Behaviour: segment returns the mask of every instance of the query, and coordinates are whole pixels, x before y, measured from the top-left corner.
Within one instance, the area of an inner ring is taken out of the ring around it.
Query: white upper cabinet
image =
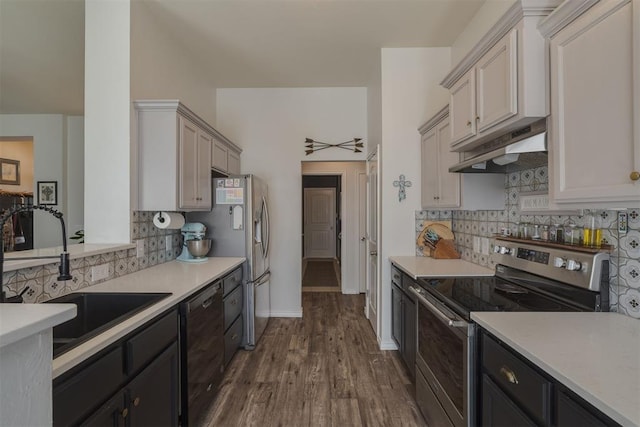
[[[214,140],[211,160],[211,168],[224,174],[231,175],[235,175],[240,174],[240,149],[228,141]]]
[[[500,20],[479,42],[472,50],[445,78],[441,84],[450,91],[451,150],[466,151],[503,134],[517,129],[547,116],[549,112],[548,91],[548,70],[545,55],[545,41],[537,29],[537,23],[557,6],[559,1],[522,0],[515,3]]]
[[[178,194],[179,200],[178,208],[185,210],[209,210],[211,206],[211,180],[208,159],[211,154],[211,137],[205,133],[192,122],[184,117],[178,116],[180,132],[179,143],[179,170],[178,174],[179,184],[179,190]]]
[[[463,174],[449,172],[449,168],[460,161],[460,153],[450,151],[450,123],[448,113],[450,108],[446,107],[420,127],[421,139],[421,185],[422,207],[434,209],[504,209],[504,174]]]
[[[214,141],[224,141],[226,148],[232,147],[238,154],[238,169],[240,150],[223,136],[185,106],[176,100],[145,100],[134,102],[136,118],[138,191],[138,210],[153,211],[199,211],[210,210],[212,206],[211,172]]]
[[[541,30],[549,38],[551,78],[550,161],[550,199],[557,204],[584,206],[592,204],[625,207],[640,200],[640,0],[604,0],[603,1],[567,2],[541,24]]]

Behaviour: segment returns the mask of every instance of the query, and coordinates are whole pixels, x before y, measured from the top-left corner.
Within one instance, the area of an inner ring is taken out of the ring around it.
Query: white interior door
[[[360,293],[366,293],[367,288],[366,283],[367,257],[367,240],[366,242],[367,231],[366,227],[367,221],[367,176],[366,172],[358,173],[358,234],[359,238],[358,251],[358,280],[359,286],[358,288]]]
[[[366,206],[367,210],[367,255],[368,259],[367,278],[366,307],[366,314],[377,336],[378,333],[378,309],[379,305],[378,278],[378,234],[379,208],[378,204],[379,196],[378,192],[379,188],[379,175],[377,149],[367,161],[367,202]]]
[[[336,233],[335,229],[336,221],[336,188],[304,188],[304,225],[305,257],[310,258],[334,258],[336,255]]]

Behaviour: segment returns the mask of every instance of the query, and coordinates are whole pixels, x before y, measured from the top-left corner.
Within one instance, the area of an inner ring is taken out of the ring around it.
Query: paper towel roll
[[[154,215],[153,219],[153,223],[157,228],[162,229],[179,229],[185,224],[185,220],[182,214],[174,212],[159,212]]]

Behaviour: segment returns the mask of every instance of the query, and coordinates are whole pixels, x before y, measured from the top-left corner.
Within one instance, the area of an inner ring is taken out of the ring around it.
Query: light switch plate
[[[489,255],[489,238],[484,237],[482,238],[481,239],[481,254],[485,255]]]
[[[626,212],[624,212],[620,211],[619,213],[618,211],[618,231],[619,235],[623,235],[627,233],[628,229],[628,216]]]
[[[93,282],[107,278],[109,274],[109,265],[107,264],[101,264],[103,265],[93,266],[91,269],[91,281]]]
[[[144,246],[144,240],[142,239],[140,239],[136,241],[136,256],[137,258],[141,258],[144,257],[145,253]]]
[[[478,236],[473,236],[473,252],[480,252],[480,237]]]

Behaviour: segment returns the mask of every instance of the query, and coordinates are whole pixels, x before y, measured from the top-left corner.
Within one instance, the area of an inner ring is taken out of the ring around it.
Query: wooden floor
[[[304,318],[273,318],[254,351],[239,351],[229,366],[219,393],[211,409],[206,425],[211,426],[426,426],[415,404],[413,389],[396,351],[380,351],[372,329],[363,313],[364,295],[344,295],[337,293],[303,293],[302,298]]]

